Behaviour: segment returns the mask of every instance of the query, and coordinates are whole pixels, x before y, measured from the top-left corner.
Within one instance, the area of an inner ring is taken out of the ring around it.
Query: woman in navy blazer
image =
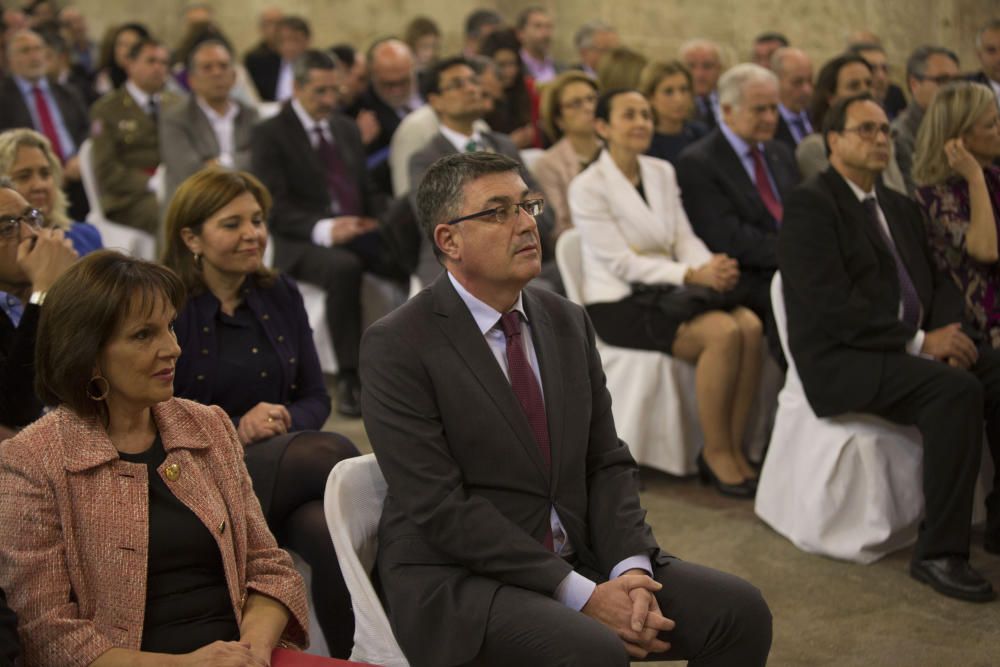
[[[176,319],[175,329],[182,352],[175,371],[175,395],[224,408],[232,420],[245,447],[245,461],[268,523],[281,545],[298,552],[312,567],[313,603],[332,656],[349,657],[353,641],[353,617],[348,593],[341,575],[323,512],[323,495],[328,474],[336,462],[359,453],[343,435],[319,432],[330,412],[330,404],[301,295],[291,278],[273,273],[262,264],[267,241],[266,219],[271,200],[266,188],[249,173],[209,167],[184,181],[173,196],[166,218],[167,236],[163,262],[182,276],[191,297]]]

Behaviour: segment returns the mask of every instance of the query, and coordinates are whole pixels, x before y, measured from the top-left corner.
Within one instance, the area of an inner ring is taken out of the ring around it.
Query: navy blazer
[[[252,277],[247,279],[244,289],[245,302],[263,326],[271,344],[281,360],[281,376],[275,380],[280,388],[280,403],[286,406],[292,418],[292,431],[321,429],[330,412],[331,401],[327,392],[302,297],[294,281],[289,276],[279,275],[271,287],[260,287]],[[217,400],[212,393],[212,379],[217,370],[216,317],[220,303],[213,293],[207,291],[191,298],[179,314],[175,326],[178,343],[183,348],[175,372],[175,395],[205,404],[214,404]],[[236,424],[242,415],[230,415]]]
[[[12,428],[20,428],[32,422],[41,415],[42,403],[36,396],[34,389],[35,372],[34,367],[35,344],[40,313],[40,307],[31,303],[25,304],[19,327],[15,327],[5,313],[0,312],[0,424]]]

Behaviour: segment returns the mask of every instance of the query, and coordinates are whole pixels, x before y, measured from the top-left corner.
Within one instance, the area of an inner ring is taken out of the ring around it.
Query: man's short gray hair
[[[776,76],[772,71],[752,63],[741,63],[727,70],[720,78],[718,84],[719,104],[738,108],[742,102],[744,90],[750,83],[769,83],[778,88],[778,81]]]
[[[722,51],[718,44],[709,40],[702,38],[695,38],[687,41],[682,44],[678,51],[679,55],[683,59],[688,52],[695,49],[706,48],[714,50],[716,57],[721,63],[722,57]]]
[[[335,70],[337,66],[337,62],[332,54],[326,52],[314,49],[309,49],[295,60],[292,67],[294,81],[297,85],[302,86],[308,84],[310,71],[315,70]]]
[[[437,226],[459,216],[464,202],[464,188],[467,184],[487,175],[511,172],[520,173],[521,167],[520,163],[502,154],[482,151],[450,154],[439,159],[431,165],[421,180],[416,193],[416,212],[419,223],[425,235],[438,253],[434,238],[434,231]]]
[[[574,36],[574,46],[579,50],[585,48],[590,48],[593,44],[593,39],[596,34],[606,32],[615,32],[615,28],[603,21],[595,20],[584,24],[577,31]]]

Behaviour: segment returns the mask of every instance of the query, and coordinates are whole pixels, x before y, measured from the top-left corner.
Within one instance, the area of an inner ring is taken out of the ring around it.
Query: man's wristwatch
[[[29,303],[41,306],[44,302],[47,292],[43,291],[35,291],[30,294]]]

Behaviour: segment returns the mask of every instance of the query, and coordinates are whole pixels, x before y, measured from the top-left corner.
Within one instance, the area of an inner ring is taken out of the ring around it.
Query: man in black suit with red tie
[[[364,150],[357,127],[349,118],[336,113],[338,78],[333,59],[324,52],[309,49],[294,63],[294,95],[278,115],[255,127],[252,143],[252,169],[269,189],[274,199],[269,221],[275,242],[275,263],[278,268],[303,281],[319,285],[326,290],[328,322],[339,369],[338,390],[338,411],[347,416],[358,416],[360,389],[357,374],[361,326],[360,286],[365,270],[398,277],[386,257],[376,218],[384,212],[388,203],[376,193],[367,176]]]
[[[820,418],[851,412],[867,413],[919,428],[923,441],[925,514],[911,560],[911,576],[945,595],[977,603],[994,599],[993,587],[969,563],[970,529],[975,485],[980,464],[984,423],[994,462],[1000,454],[1000,354],[987,346],[977,346],[963,322],[964,298],[951,280],[932,266],[920,211],[913,201],[884,187],[879,177],[889,162],[891,143],[886,112],[867,94],[842,99],[826,114],[823,131],[831,166],[788,195],[778,250],[787,313],[789,346],[810,404]],[[1000,487],[996,479],[987,503],[986,550],[1000,554]]]
[[[744,63],[731,68],[718,80],[722,122],[712,132],[689,146],[681,153],[676,166],[685,209],[694,230],[713,252],[725,253],[739,262],[740,282],[734,293],[766,323],[769,334],[773,333],[769,293],[770,282],[777,265],[776,247],[778,230],[782,219],[783,199],[799,179],[794,153],[783,143],[773,140],[778,121],[778,82],[773,72],[754,64]]]
[[[660,550],[640,506],[635,462],[616,434],[593,327],[583,309],[550,292],[526,286],[541,271],[541,244],[535,219],[544,204],[520,176],[521,164],[503,155],[479,151],[446,155],[428,169],[416,196],[421,228],[447,269],[431,286],[367,329],[362,349],[364,423],[388,487],[379,533],[378,570],[392,629],[411,666],[418,667],[541,665],[548,667],[627,667],[631,658],[688,660],[697,665],[754,667],[766,663],[771,637],[771,615],[759,591],[739,578],[677,559]]]

